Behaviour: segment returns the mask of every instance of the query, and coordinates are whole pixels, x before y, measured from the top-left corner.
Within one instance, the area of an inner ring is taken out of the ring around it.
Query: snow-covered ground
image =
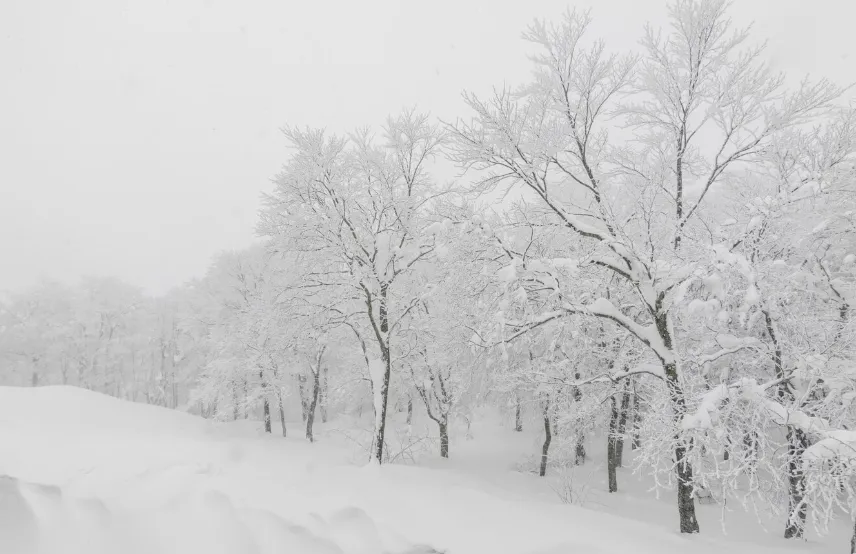
[[[123,401],[69,386],[37,388],[0,388],[0,553],[126,554],[325,553],[369,554],[446,552],[451,554],[650,553],[755,553],[791,551],[844,552],[844,535],[806,542],[784,542],[774,522],[768,536],[746,530],[757,528],[757,523],[739,524],[751,516],[738,512],[729,516],[728,537],[721,535],[718,506],[701,506],[702,536],[689,537],[678,535],[671,498],[658,500],[626,469],[621,476],[624,492],[609,496],[601,491],[601,478],[592,477],[587,508],[561,503],[545,480],[509,469],[531,447],[538,436],[510,432],[488,418],[473,427],[473,438],[453,441],[452,460],[426,459],[419,467],[402,465],[368,466],[354,462],[354,450],[332,422],[314,445],[306,443],[295,428],[293,438],[259,435],[256,422],[217,424],[179,412]]]

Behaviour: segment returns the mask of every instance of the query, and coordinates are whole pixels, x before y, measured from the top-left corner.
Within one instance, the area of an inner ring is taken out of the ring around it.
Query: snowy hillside
[[[637,553],[721,552],[724,545],[702,537],[683,537],[660,528],[558,502],[519,485],[521,476],[508,473],[508,489],[499,478],[488,481],[461,470],[396,466],[357,466],[348,462],[349,453],[321,441],[311,445],[298,438],[262,437],[229,424],[217,428],[205,420],[170,410],[126,402],[72,387],[38,388],[0,388],[0,550],[5,553],[207,553],[430,553]],[[764,552],[755,544],[744,551]],[[477,453],[463,450],[462,457]]]

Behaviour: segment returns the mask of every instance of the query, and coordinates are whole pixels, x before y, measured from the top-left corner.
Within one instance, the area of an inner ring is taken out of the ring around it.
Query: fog
[[[556,17],[568,6],[565,1],[357,2],[86,1],[4,0],[0,10],[0,290],[19,290],[41,279],[73,281],[85,274],[114,275],[157,294],[203,273],[215,252],[252,244],[259,197],[289,153],[278,129],[284,125],[313,125],[343,131],[359,125],[375,125],[404,106],[415,105],[447,120],[462,114],[461,90],[487,91],[494,84],[522,79],[528,70],[520,32],[533,17]],[[849,0],[741,0],[732,10],[741,25],[756,20],[753,38],[769,37],[768,58],[791,75],[824,75],[844,84],[856,81],[851,28],[856,9]],[[645,20],[661,24],[665,15],[664,1],[609,0],[575,4],[593,5],[594,31],[613,49],[634,49]]]

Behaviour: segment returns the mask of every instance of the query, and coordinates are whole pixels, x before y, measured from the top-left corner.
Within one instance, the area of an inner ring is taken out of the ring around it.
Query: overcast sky
[[[462,114],[460,90],[486,91],[495,84],[520,82],[528,71],[520,33],[531,18],[557,16],[572,2],[553,0],[359,1],[215,0],[0,0],[0,290],[18,290],[44,277],[72,282],[84,274],[115,275],[157,294],[203,273],[212,254],[252,243],[259,196],[288,155],[279,128],[286,124],[324,126],[336,130],[381,123],[387,114],[413,103],[447,120]],[[768,38],[770,60],[788,73],[828,76],[843,84],[856,81],[856,42],[853,38],[856,3],[852,0],[736,0],[732,13],[737,23],[755,22],[755,38]],[[645,21],[663,22],[665,0],[600,0],[575,4],[594,7],[595,31],[617,50],[634,49]]]

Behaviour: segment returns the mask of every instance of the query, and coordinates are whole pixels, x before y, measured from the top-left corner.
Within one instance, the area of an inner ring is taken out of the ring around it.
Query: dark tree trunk
[[[621,404],[619,410],[615,441],[615,463],[616,467],[623,467],[623,461],[624,441],[627,425],[630,402],[630,392],[626,390],[622,395]]]
[[[248,383],[245,378],[243,382],[244,404],[244,419],[248,419],[249,415],[248,389]]]
[[[616,446],[617,440],[616,436],[619,417],[619,410],[618,403],[614,394],[610,399],[610,419],[607,438],[607,459],[608,481],[608,492],[613,493],[618,491],[616,464],[617,460]]]
[[[784,533],[784,538],[803,538],[807,513],[806,506],[803,501],[805,490],[805,479],[802,467],[803,454],[808,445],[808,440],[803,431],[790,426],[787,431],[788,447],[788,458],[789,508],[788,512],[789,516]]]
[[[263,403],[263,415],[265,431],[267,433],[271,433],[271,418],[269,400],[266,398],[264,398]]]
[[[385,437],[386,419],[388,403],[388,391],[391,373],[391,362],[388,351],[383,356],[383,361],[385,366],[382,380],[380,393],[381,399],[381,413],[375,417],[379,417],[379,423],[374,442],[374,456],[379,463],[382,463]]]
[[[695,506],[692,494],[694,477],[692,467],[686,457],[687,450],[680,430],[680,426],[686,411],[685,398],[678,382],[676,365],[672,363],[664,366],[672,409],[673,423],[676,429],[675,440],[675,456],[678,490],[678,504],[680,527],[680,533],[699,533],[699,527],[695,512]]]
[[[543,445],[539,475],[542,477],[546,475],[548,460],[549,449],[552,437],[549,410],[549,403],[547,403],[544,413],[544,419],[545,439]]]
[[[259,375],[262,384],[263,404],[263,416],[265,432],[267,433],[271,433],[271,421],[270,408],[269,401],[267,395],[267,385],[264,379],[264,375],[263,370],[260,370]]]
[[[576,435],[575,452],[575,465],[579,466],[584,464],[586,459],[585,438],[584,432],[580,431]],[[573,398],[575,402],[580,402],[582,398],[583,394],[579,387],[572,387],[571,392]],[[575,376],[576,381],[580,379],[580,373],[576,372]]]
[[[425,406],[428,417],[438,425],[440,438],[440,455],[444,458],[449,458],[448,416],[451,397],[441,369],[435,373],[432,369],[430,373],[431,379],[430,387],[414,384],[414,388],[422,399]],[[408,425],[412,416],[412,396],[408,396]],[[436,405],[432,402],[432,398],[436,401]]]
[[[642,420],[641,413],[640,396],[634,386],[633,397],[633,425],[631,445],[631,450],[636,450],[641,447],[641,424]]]
[[[282,392],[281,394],[281,390],[278,394],[278,402],[280,421],[281,422],[282,436],[285,437],[287,436],[287,430],[284,411],[284,402]]]
[[[675,450],[676,458],[679,461],[677,465],[678,485],[678,503],[681,533],[699,533],[699,528],[695,513],[694,501],[692,496],[693,484],[693,478],[692,467],[686,459],[686,448],[682,445],[678,445]]]
[[[375,413],[377,421],[373,443],[373,450],[372,457],[379,463],[383,463],[383,457],[388,400],[391,371],[391,355],[387,338],[385,342],[379,338],[379,343],[381,347],[381,355],[384,366],[384,372],[379,392],[380,398],[380,414]],[[388,337],[389,328],[387,302],[388,283],[380,286],[381,299],[379,309],[380,332],[383,337]],[[369,305],[369,311],[373,307]],[[378,384],[373,383],[373,387]]]
[[[306,376],[302,374],[298,374],[297,378],[298,380],[298,390],[301,402],[301,411],[302,421],[305,422],[307,421],[308,409],[309,404],[308,402],[306,388]]]
[[[521,405],[519,397],[515,393],[515,426],[514,430],[517,432],[522,432],[523,428],[522,419],[521,409]]]
[[[676,218],[679,223],[678,231],[675,235],[674,240],[674,249],[676,250],[680,247],[681,237],[680,232],[683,226],[681,221],[683,208],[683,202],[682,198],[683,192],[683,161],[684,149],[686,145],[684,138],[686,135],[686,124],[683,124],[677,140],[676,174]]]
[[[237,384],[233,384],[232,390],[233,410],[233,420],[236,421],[239,417],[239,400],[238,389]]]
[[[314,442],[313,429],[316,406],[317,405],[320,391],[320,367],[318,367],[313,374],[312,394],[307,411],[306,424],[306,437],[310,442]]]
[[[586,458],[585,437],[583,433],[579,433],[576,440],[575,449],[575,465],[584,465]]]
[[[788,467],[789,501],[788,519],[784,531],[784,538],[803,538],[806,518],[806,507],[803,502],[805,487],[805,481],[802,465],[803,454],[808,445],[808,439],[800,429],[791,426],[787,427],[788,452]],[[766,329],[773,346],[772,361],[776,378],[783,380],[776,391],[781,402],[794,403],[795,397],[789,382],[786,378],[781,349],[772,318],[768,311],[762,311],[765,318]]]
[[[726,428],[724,437],[723,454],[723,461],[728,461],[730,458],[730,453],[732,442],[731,435]],[[730,399],[726,398],[722,403],[724,407],[725,407],[730,405]]]
[[[681,426],[686,412],[686,401],[680,382],[675,361],[667,360],[662,360],[664,373],[666,378],[672,415],[672,423],[674,427],[675,455],[680,533],[694,534],[700,531],[695,512],[695,506],[692,494],[693,490],[694,479],[692,466],[686,458],[687,453]],[[664,346],[671,351],[672,347],[672,338],[669,331],[668,314],[659,310],[665,296],[661,292],[657,300],[658,312],[655,317],[656,328]]]
[[[328,419],[328,369],[326,365],[325,366],[322,373],[320,395],[319,399],[320,405],[320,414],[322,423],[327,423]]]
[[[438,422],[440,438],[440,454],[442,458],[449,459],[449,445],[448,426],[447,421],[443,420],[440,422]]]

